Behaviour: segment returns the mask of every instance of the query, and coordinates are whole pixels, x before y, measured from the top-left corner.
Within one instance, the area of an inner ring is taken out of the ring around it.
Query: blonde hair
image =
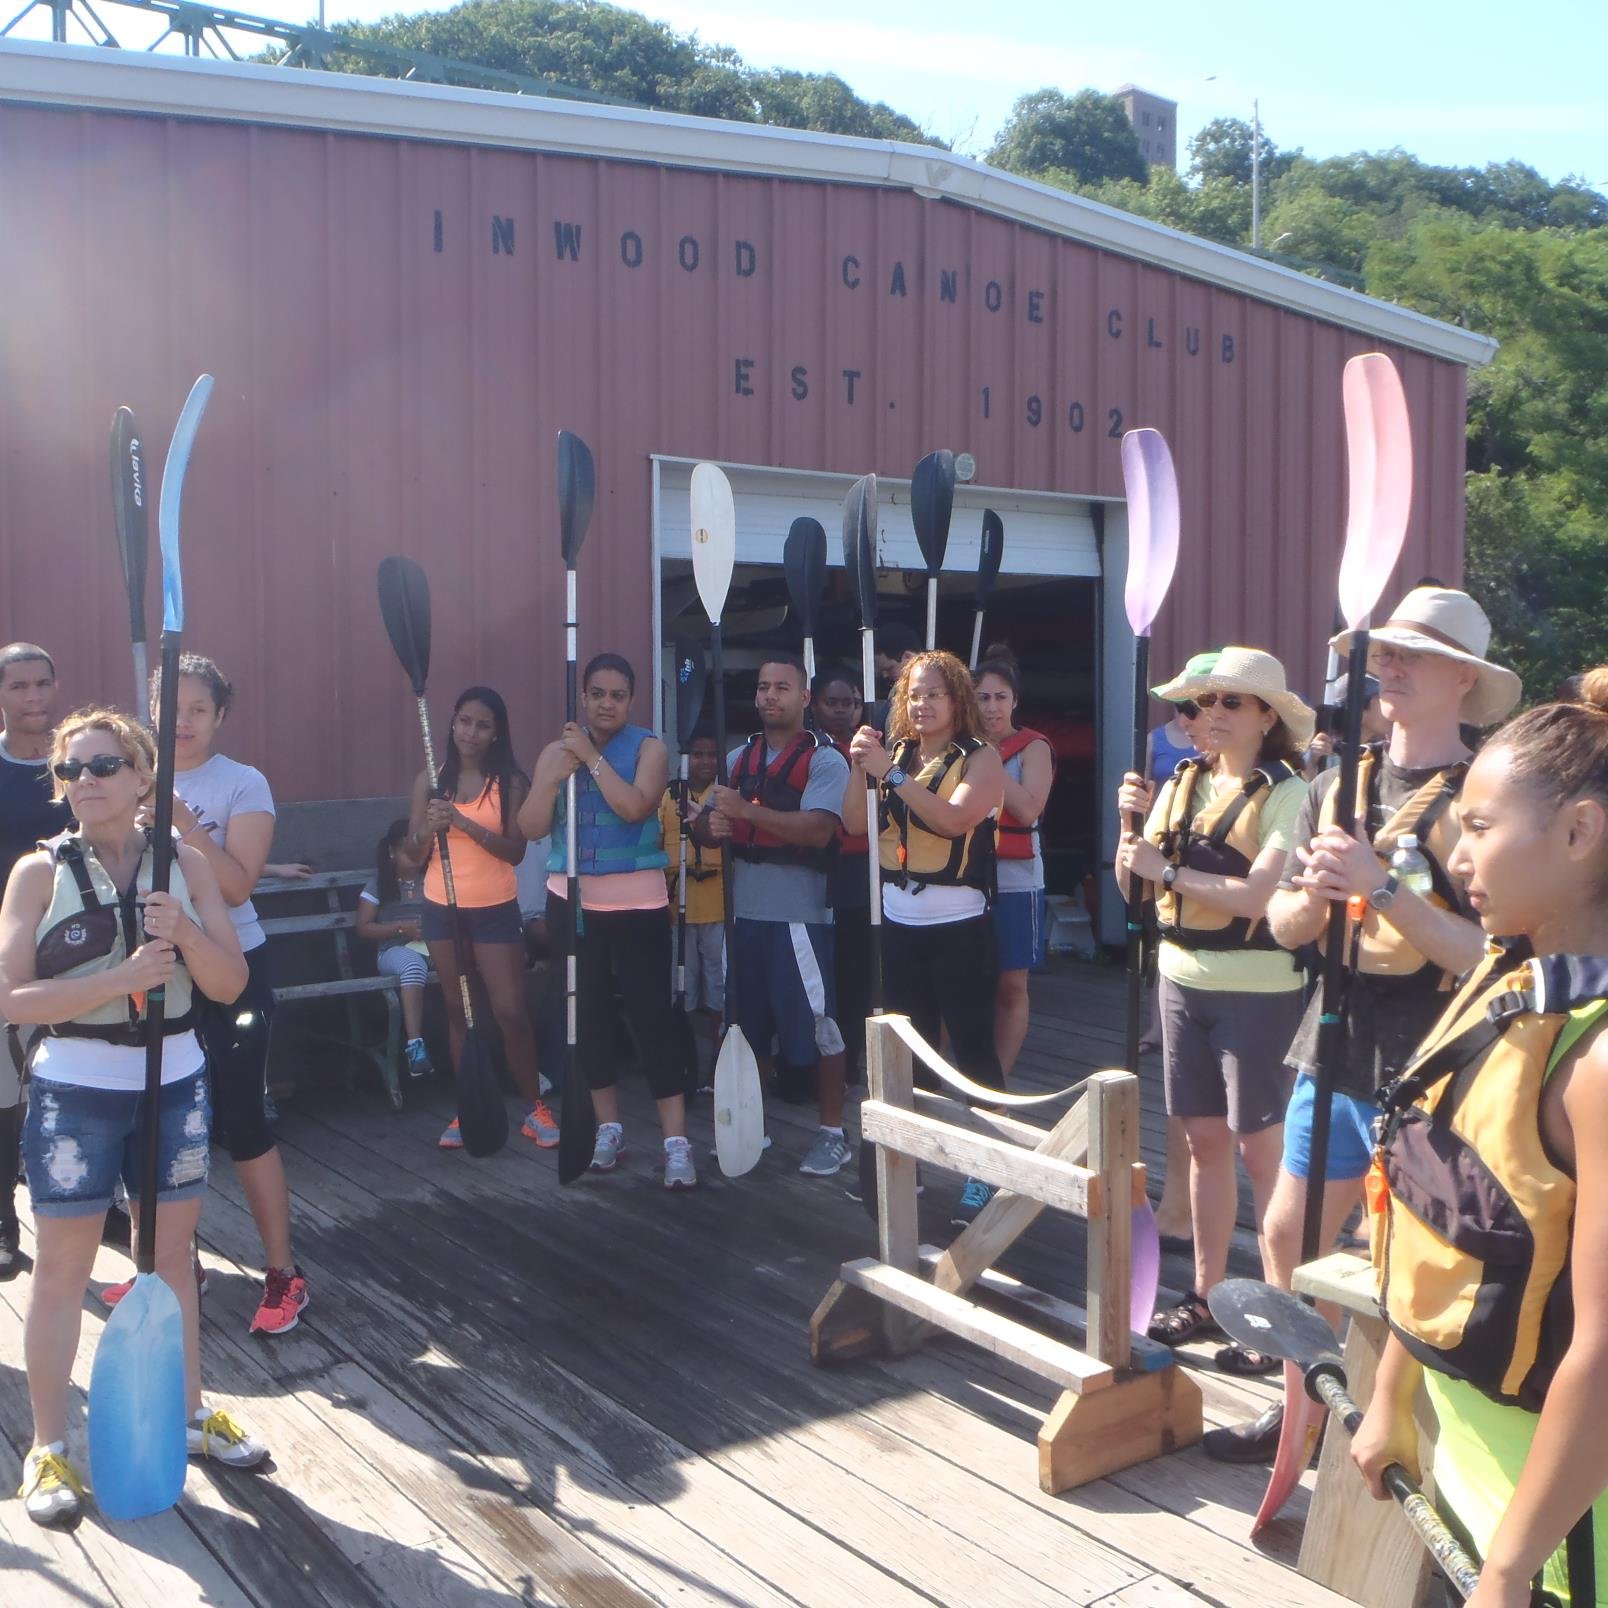
[[[50,758],[54,798],[59,801],[66,797],[66,785],[54,773],[54,766],[66,758],[70,744],[79,736],[90,731],[104,732],[112,737],[142,784],[141,798],[150,791],[154,782],[156,758],[155,747],[149,731],[130,716],[118,710],[102,707],[87,707],[70,714],[55,730]]]
[[[937,671],[944,683],[953,707],[954,737],[980,738],[982,734],[982,718],[971,674],[966,665],[953,654],[940,650],[930,650],[916,655],[905,664],[898,677],[891,694],[887,737],[890,743],[919,737],[908,713],[908,693],[910,684],[918,673],[929,668]]]

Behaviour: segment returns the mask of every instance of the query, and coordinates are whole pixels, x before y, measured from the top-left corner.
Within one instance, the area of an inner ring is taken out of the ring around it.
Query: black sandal
[[[1218,1350],[1215,1356],[1215,1362],[1218,1369],[1227,1374],[1242,1377],[1260,1376],[1272,1373],[1281,1367],[1280,1359],[1234,1342]]]
[[[1186,1292],[1183,1301],[1172,1308],[1157,1310],[1147,1330],[1147,1337],[1153,1341],[1169,1346],[1178,1346],[1203,1335],[1219,1331],[1205,1298],[1193,1290]]]

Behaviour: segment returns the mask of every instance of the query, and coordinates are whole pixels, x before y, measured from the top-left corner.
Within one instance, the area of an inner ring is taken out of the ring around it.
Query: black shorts
[[[245,952],[249,978],[239,998],[225,1006],[196,994],[196,1029],[207,1058],[212,1094],[212,1130],[214,1140],[223,1145],[236,1163],[250,1161],[267,1153],[274,1144],[265,1113],[266,1076],[273,998],[266,943]]]
[[[445,943],[454,941],[454,913],[464,941],[474,943],[503,943],[523,946],[525,939],[522,919],[517,899],[493,906],[473,907],[458,906],[455,913],[452,907],[426,900],[423,905],[422,934],[424,941]]]

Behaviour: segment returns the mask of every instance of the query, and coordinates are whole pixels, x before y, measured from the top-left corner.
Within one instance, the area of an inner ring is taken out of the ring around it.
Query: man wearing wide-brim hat
[[[1512,711],[1522,691],[1518,676],[1487,658],[1491,626],[1482,608],[1463,591],[1425,585],[1409,592],[1370,637],[1369,670],[1378,678],[1380,710],[1391,726],[1386,741],[1363,750],[1356,808],[1358,834],[1349,838],[1331,823],[1339,769],[1326,770],[1312,782],[1294,832],[1297,844],[1267,913],[1273,935],[1289,949],[1322,942],[1333,903],[1359,896],[1369,901],[1360,934],[1354,921],[1347,926],[1348,981],[1326,1163],[1323,1249],[1327,1250],[1359,1200],[1372,1151],[1377,1090],[1399,1072],[1446,1003],[1448,982],[1479,961],[1484,935],[1447,863],[1459,835],[1456,800],[1470,756],[1462,729],[1494,725]],[[1286,1288],[1299,1256],[1314,1103],[1320,991],[1313,995],[1286,1062],[1299,1074],[1285,1118],[1283,1164],[1263,1226],[1269,1275]],[[1223,1460],[1256,1461],[1271,1456],[1277,1444],[1282,1408],[1272,1408],[1252,1424],[1212,1431],[1205,1450]],[[1428,894],[1400,884],[1386,862],[1405,836],[1414,836],[1432,871]],[[1342,654],[1350,650],[1350,632],[1332,642]]]

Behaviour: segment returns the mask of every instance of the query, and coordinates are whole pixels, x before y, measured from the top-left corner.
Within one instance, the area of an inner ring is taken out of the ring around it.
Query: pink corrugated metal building
[[[643,672],[638,718],[657,716],[660,644],[700,623],[689,583],[686,483],[696,459],[728,467],[741,527],[732,637],[738,678],[764,642],[787,637],[779,548],[794,515],[821,516],[837,562],[838,506],[851,477],[875,469],[883,482],[884,615],[920,619],[905,483],[919,455],[944,445],[976,462],[957,499],[944,583],[942,642],[965,652],[982,507],[1006,522],[1006,574],[988,635],[1008,637],[1027,664],[1031,715],[1062,724],[1062,848],[1093,849],[1129,722],[1131,644],[1119,606],[1125,541],[1118,439],[1125,427],[1157,425],[1173,444],[1185,509],[1180,577],[1155,633],[1157,674],[1191,651],[1237,639],[1274,648],[1309,696],[1319,687],[1345,511],[1340,367],[1355,351],[1385,349],[1401,367],[1412,409],[1417,467],[1414,518],[1398,581],[1462,572],[1465,373],[1495,349],[1487,339],[939,151],[610,108],[233,64],[0,43],[0,639],[35,637],[57,653],[70,697],[128,696],[126,625],[107,492],[106,430],[118,403],[135,407],[154,470],[189,382],[204,368],[219,381],[191,471],[185,526],[191,643],[218,656],[241,688],[231,750],[264,767],[283,799],[339,798],[399,791],[418,763],[411,708],[374,607],[374,565],[393,550],[420,558],[435,586],[435,703],[475,680],[504,690],[527,759],[562,718],[562,572],[556,525],[553,436],[566,427],[592,444],[600,472],[598,511],[582,560],[582,651],[624,650]],[[826,657],[851,648],[847,605],[836,604],[824,632]]]

